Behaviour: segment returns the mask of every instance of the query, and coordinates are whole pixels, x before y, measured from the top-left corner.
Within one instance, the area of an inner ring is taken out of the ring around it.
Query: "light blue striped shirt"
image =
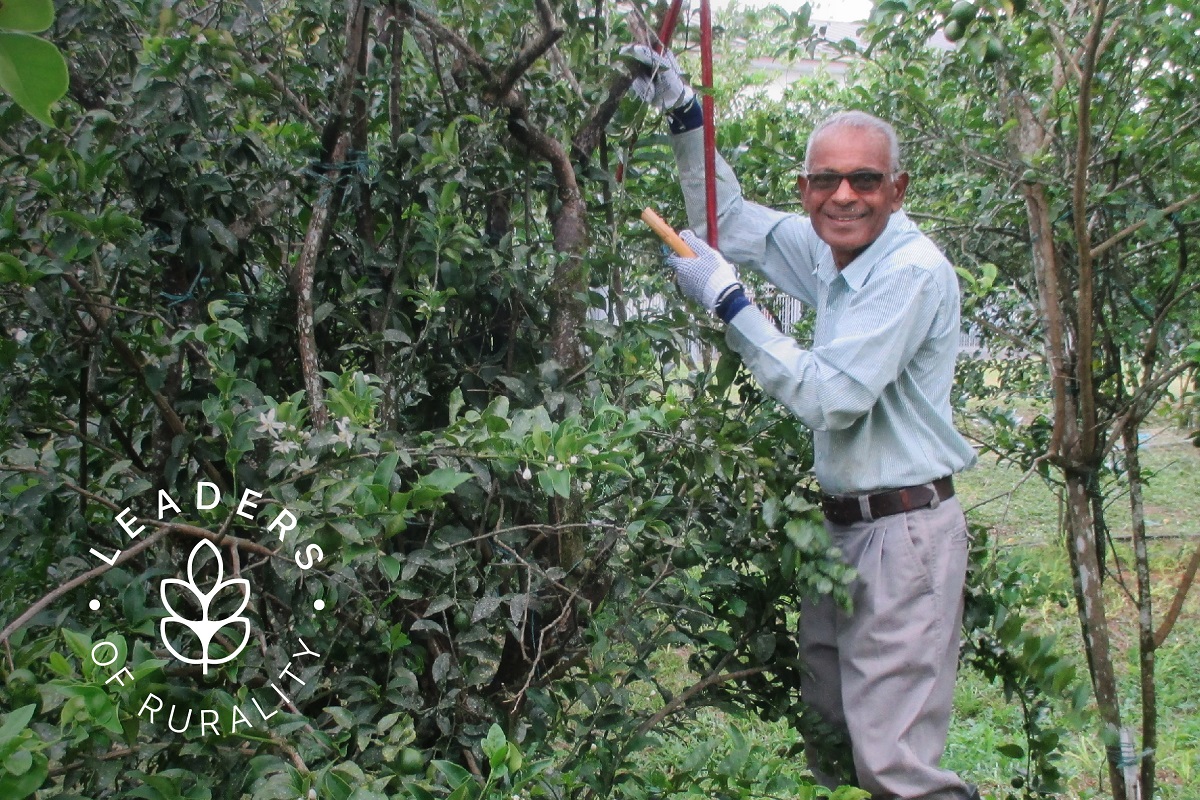
[[[738,182],[726,162],[718,156],[719,249],[729,260],[755,270],[780,289],[817,310],[813,349],[805,350],[751,305],[738,313],[729,326],[727,340],[766,390],[814,431],[814,472],[824,492],[850,494],[923,484],[963,470],[975,462],[975,452],[953,426],[950,397],[960,333],[958,278],[948,260],[902,211],[893,213],[883,234],[842,271],[837,271],[830,248],[819,239],[807,217],[777,211],[743,200]],[[690,223],[697,232],[705,228],[702,130],[672,136]]]

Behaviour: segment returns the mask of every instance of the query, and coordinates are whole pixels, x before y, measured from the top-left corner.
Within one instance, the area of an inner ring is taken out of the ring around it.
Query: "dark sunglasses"
[[[881,186],[885,177],[884,173],[866,170],[860,170],[849,173],[826,172],[810,173],[805,176],[810,190],[818,192],[826,192],[833,191],[839,188],[843,180],[848,180],[852,190],[858,193],[871,193],[877,191]]]

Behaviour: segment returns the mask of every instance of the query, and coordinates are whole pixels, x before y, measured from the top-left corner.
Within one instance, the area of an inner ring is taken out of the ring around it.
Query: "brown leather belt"
[[[866,495],[821,495],[821,507],[826,518],[834,523],[845,525],[866,521],[928,507],[936,507],[940,502],[953,497],[955,493],[951,477],[947,476],[927,484],[907,487]]]

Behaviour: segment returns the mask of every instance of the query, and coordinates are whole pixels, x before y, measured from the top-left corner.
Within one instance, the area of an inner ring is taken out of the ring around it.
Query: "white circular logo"
[[[229,574],[219,544],[221,537],[189,525],[187,530],[201,538],[191,549],[180,576],[162,578],[156,591],[165,613],[158,626],[158,642],[179,663],[200,667],[206,677],[213,668],[231,663],[241,655],[252,638],[252,620],[244,615],[253,593],[249,579]],[[280,650],[278,663],[287,662],[266,684],[269,691],[265,704],[253,695],[245,706],[233,705],[230,710],[201,707],[195,718],[200,735],[236,734],[240,727],[266,726],[282,707],[298,712],[289,694],[306,685],[304,676],[315,670],[322,655],[297,636]],[[194,708],[167,704],[157,693],[149,692],[136,715],[152,724],[165,722],[170,732],[185,734],[192,726]],[[111,672],[105,684],[117,683],[121,687],[136,681],[116,642],[105,639],[91,646],[92,663]],[[165,490],[158,491],[158,521],[138,520],[128,507],[115,517],[118,525],[130,539],[138,539],[148,528],[144,522],[162,527],[175,524],[166,520],[168,512],[183,513],[179,506]],[[299,524],[295,515],[284,507],[265,528],[282,545]],[[196,509],[210,511],[222,502],[218,485],[203,481],[196,486]],[[319,545],[312,544],[294,552],[294,562],[301,571],[312,570],[325,556]],[[234,514],[254,521],[260,493],[246,488]],[[122,560],[123,550],[106,553],[91,547],[90,553],[112,567]],[[312,605],[317,612],[325,609],[325,601],[317,598]],[[95,612],[103,606],[99,599],[92,599],[88,606]]]

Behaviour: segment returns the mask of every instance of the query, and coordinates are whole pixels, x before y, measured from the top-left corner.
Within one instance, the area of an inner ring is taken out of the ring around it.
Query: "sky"
[[[873,5],[872,0],[814,0],[812,18],[817,19],[839,21],[858,21],[866,19]],[[790,10],[797,10],[805,0],[737,0],[738,5],[745,7],[757,7],[774,4]]]

